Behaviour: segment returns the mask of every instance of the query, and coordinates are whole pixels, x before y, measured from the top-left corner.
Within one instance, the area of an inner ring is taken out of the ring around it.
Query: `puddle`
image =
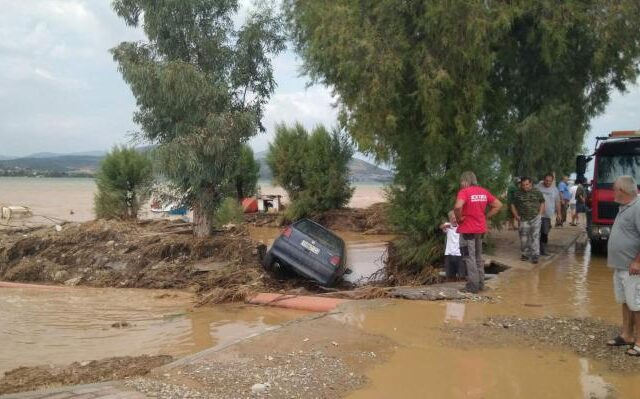
[[[240,305],[228,305],[191,310],[192,295],[184,292],[146,290],[71,288],[60,290],[16,289],[0,289],[0,340],[2,347],[0,354],[0,373],[19,366],[31,366],[45,364],[65,364],[75,361],[100,359],[113,356],[166,354],[180,356],[196,352],[207,348],[225,345],[239,339],[277,326],[289,320],[302,316],[305,312]],[[112,324],[122,322],[130,324],[125,328],[113,328]]]
[[[445,398],[537,398],[543,397],[578,398],[637,397],[640,387],[640,375],[628,375],[610,372],[605,365],[579,356],[568,350],[548,348],[532,348],[528,345],[504,344],[488,347],[469,338],[462,344],[451,342],[453,338],[443,332],[443,325],[461,326],[464,334],[464,325],[495,315],[514,315],[525,318],[546,316],[589,317],[619,324],[619,306],[614,302],[611,284],[611,272],[606,266],[606,259],[570,251],[545,267],[528,273],[511,269],[501,275],[490,295],[502,297],[497,304],[469,303],[432,303],[409,301],[389,301],[382,307],[350,308],[347,314],[336,316],[367,331],[387,336],[398,343],[398,348],[389,361],[374,368],[366,374],[370,382],[365,388],[349,394],[350,398],[424,397]]]
[[[343,277],[350,282],[357,283],[367,279],[379,270],[383,268],[387,243],[395,237],[391,235],[366,235],[358,233],[336,231],[335,233],[345,241],[347,254],[347,266],[352,269],[352,273]],[[281,229],[260,227],[251,227],[249,231],[252,238],[261,242],[270,247],[275,239],[281,234]]]

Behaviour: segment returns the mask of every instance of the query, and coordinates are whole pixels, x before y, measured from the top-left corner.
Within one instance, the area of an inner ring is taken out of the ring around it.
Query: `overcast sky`
[[[21,156],[38,152],[51,152],[64,153],[107,150],[115,144],[129,143],[129,133],[137,130],[131,119],[136,105],[132,95],[117,70],[108,50],[122,41],[143,40],[141,31],[128,28],[111,10],[110,0],[0,0],[0,132],[0,156]],[[298,76],[300,62],[290,50],[274,60],[275,73],[278,87],[266,109],[264,124],[269,131],[251,140],[255,151],[265,150],[276,122],[301,122],[308,127],[321,123],[335,125],[336,115],[329,90],[321,86],[305,87],[307,78]],[[600,135],[614,129],[640,129],[637,107],[640,102],[640,89],[635,85],[627,95],[616,94],[604,115],[594,120],[591,136]],[[589,138],[588,146],[593,147]]]

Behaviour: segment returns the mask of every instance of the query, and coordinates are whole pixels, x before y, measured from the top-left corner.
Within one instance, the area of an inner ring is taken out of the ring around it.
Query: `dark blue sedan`
[[[277,238],[263,260],[263,265],[266,270],[273,271],[288,269],[306,278],[312,279],[320,284],[327,286],[331,285],[345,273],[345,244],[342,239],[322,226],[308,219],[302,219],[285,228],[281,235]]]

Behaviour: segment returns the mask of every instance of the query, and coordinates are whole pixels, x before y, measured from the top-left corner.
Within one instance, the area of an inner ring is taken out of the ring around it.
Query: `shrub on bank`
[[[273,173],[274,183],[281,186],[286,190],[291,202],[286,212],[286,219],[294,220],[332,209],[338,209],[343,207],[349,202],[354,190],[350,185],[348,164],[354,152],[354,148],[346,136],[337,130],[330,132],[323,126],[316,127],[309,134],[300,123],[292,127],[281,124],[276,127],[276,136],[274,141],[269,147],[267,162]]]
[[[97,192],[94,198],[94,210],[98,218],[107,218],[136,219],[141,205],[148,199],[153,178],[151,160],[145,155],[138,152],[133,148],[121,147],[116,146],[103,160],[96,175]]]

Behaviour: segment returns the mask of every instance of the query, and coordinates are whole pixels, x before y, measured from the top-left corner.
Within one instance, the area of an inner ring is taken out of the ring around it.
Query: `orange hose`
[[[247,302],[251,304],[260,305],[272,306],[291,309],[311,311],[314,312],[326,312],[334,310],[339,304],[350,301],[345,299],[330,298],[309,296],[301,296],[266,293],[260,293],[248,299]]]

